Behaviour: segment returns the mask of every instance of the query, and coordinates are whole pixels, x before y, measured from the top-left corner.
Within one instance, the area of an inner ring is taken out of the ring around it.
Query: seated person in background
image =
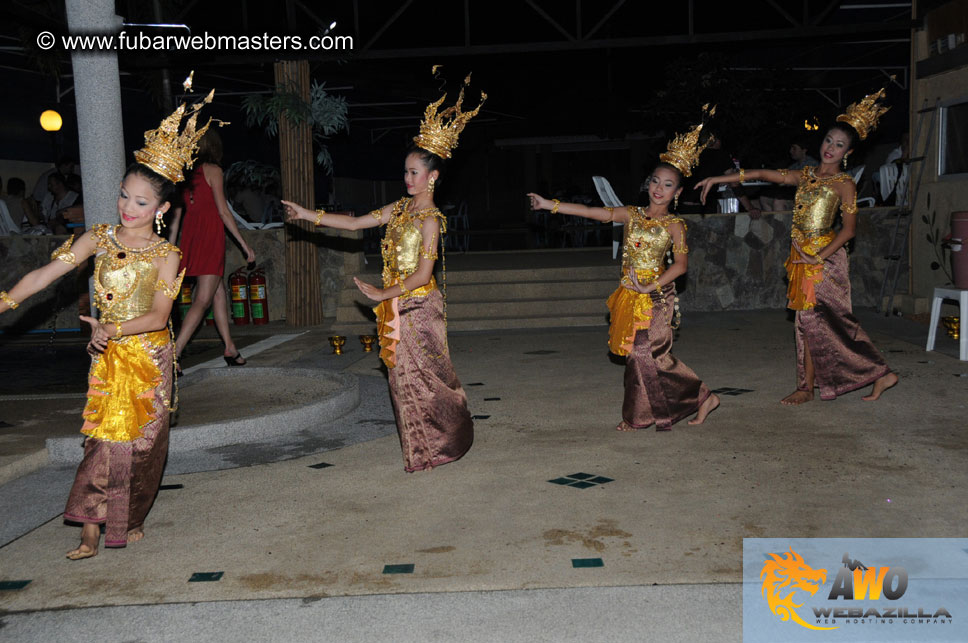
[[[795,190],[794,186],[771,186],[764,189],[759,198],[761,208],[765,211],[782,211],[793,210],[793,199]],[[812,145],[805,135],[794,139],[789,149],[789,154],[793,162],[785,169],[799,171],[808,166],[818,166],[818,161],[809,155],[808,150]]]
[[[81,176],[75,174],[71,174],[66,177],[66,182],[70,191],[78,195],[71,205],[57,211],[52,228],[59,234],[70,232],[75,229],[68,228],[68,224],[84,224],[84,213]]]
[[[33,189],[32,193],[27,195],[31,203],[30,206],[39,221],[43,216],[42,209],[42,205],[49,193],[49,177],[53,174],[58,173],[64,176],[74,173],[80,173],[79,167],[75,158],[68,156],[63,156],[57,160],[55,165],[41,174],[38,178]]]
[[[39,224],[39,219],[29,206],[25,195],[26,189],[26,184],[21,178],[13,177],[8,180],[7,187],[7,195],[4,199],[11,217],[12,221],[22,229]]]
[[[56,216],[59,211],[73,204],[78,195],[68,188],[65,176],[58,173],[53,173],[48,178],[48,194],[44,199],[41,205],[41,214],[43,222],[56,234],[66,234],[66,229],[57,230]]]
[[[716,212],[718,198],[708,200],[706,205],[700,203],[697,191],[693,189],[698,182],[709,177],[734,173],[738,171],[731,154],[724,149],[721,139],[715,132],[704,132],[704,140],[708,141],[708,145],[699,158],[699,163],[691,176],[685,180],[682,196],[682,207],[678,212],[685,213],[697,213],[706,214],[710,212]],[[760,217],[760,209],[753,205],[741,186],[737,184],[731,187],[733,193],[745,210],[755,219]]]

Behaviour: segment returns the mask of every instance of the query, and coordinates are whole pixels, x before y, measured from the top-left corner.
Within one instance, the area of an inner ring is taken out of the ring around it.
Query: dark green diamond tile
[[[613,479],[607,477],[601,476],[597,476],[588,480],[590,482],[600,484],[604,484],[613,481]]]
[[[595,486],[597,486],[593,483],[582,481],[578,481],[568,485],[576,488],[583,489]]]
[[[554,484],[563,485],[570,485],[575,481],[568,478],[558,478],[547,481]]]
[[[594,477],[594,474],[582,473],[571,474],[567,475],[567,477],[578,480],[585,480]]]
[[[321,462],[313,465],[308,465],[309,468],[320,469],[321,469],[333,466],[333,465],[325,462]]]
[[[224,574],[221,570],[217,572],[199,572],[193,573],[188,582],[213,582],[221,580]]]
[[[502,399],[499,397],[491,397],[487,398],[484,398],[484,401],[499,401]]]
[[[184,488],[184,484],[170,484],[166,485],[160,485],[158,490],[178,490]]]
[[[20,590],[27,586],[27,585],[33,581],[29,580],[13,580],[11,581],[0,581],[0,591],[9,591]]]
[[[472,419],[479,420],[489,419],[490,415],[474,415],[473,414]]]
[[[485,384],[482,382],[476,382],[472,383],[466,384],[466,386],[482,386]]]
[[[409,574],[414,572],[414,564],[389,564],[384,566],[382,574]]]
[[[572,560],[572,564],[573,568],[596,568],[605,567],[602,558],[577,558]]]

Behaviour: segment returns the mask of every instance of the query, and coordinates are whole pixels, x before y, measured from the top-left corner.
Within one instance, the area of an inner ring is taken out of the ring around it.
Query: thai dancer
[[[791,252],[785,264],[788,276],[787,307],[796,311],[795,332],[797,367],[797,389],[780,401],[785,405],[798,405],[814,399],[814,388],[819,386],[821,399],[827,400],[872,384],[872,392],[862,398],[867,401],[877,400],[883,392],[898,383],[898,376],[892,372],[853,314],[846,243],[855,236],[857,209],[855,184],[846,170],[848,157],[859,140],[864,140],[887,109],[876,102],[885,95],[883,89],[850,106],[828,130],[821,145],[819,166],[806,166],[799,172],[787,170],[741,170],[736,174],[708,178],[698,184],[703,200],[714,185],[752,179],[797,186],[791,231]],[[834,224],[839,209],[842,219],[840,230],[834,230]]]
[[[532,208],[608,222],[624,223],[622,275],[620,285],[606,302],[610,311],[609,348],[612,353],[626,358],[622,420],[616,428],[620,431],[632,431],[655,425],[658,431],[670,430],[672,425],[691,415],[696,415],[688,424],[701,424],[721,402],[690,368],[672,355],[673,332],[679,317],[675,280],[687,272],[688,256],[685,222],[670,211],[670,206],[678,201],[684,178],[690,175],[704,147],[698,144],[701,123],[686,134],[675,136],[647,181],[649,206],[593,207],[547,199],[529,192]],[[667,269],[665,259],[670,248],[675,259]]]
[[[480,106],[469,112],[462,112],[463,86],[455,105],[437,113],[446,96],[428,106],[419,133],[404,160],[404,182],[409,196],[360,217],[330,214],[322,210],[312,211],[292,202],[283,201],[290,220],[307,220],[319,225],[341,229],[356,230],[386,225],[382,244],[382,288],[355,278],[355,283],[363,294],[379,304],[375,308],[382,359],[388,369],[390,394],[407,472],[426,470],[461,458],[470,449],[473,439],[473,425],[464,391],[451,363],[447,340],[443,298],[432,273],[447,221],[433,201],[434,188],[440,182],[445,160],[450,158],[465,124],[479,112]],[[482,93],[481,105],[487,96]]]
[[[81,316],[93,332],[87,348],[92,357],[87,404],[83,412],[84,455],[76,475],[64,514],[65,520],[82,524],[81,544],[66,555],[71,560],[90,558],[98,553],[101,523],[105,525],[105,547],[123,547],[144,537],[144,521],[158,490],[167,454],[170,413],[174,407],[173,390],[174,347],[168,322],[172,305],[179,292],[184,271],[178,272],[181,251],[160,236],[163,217],[171,205],[174,184],[182,180],[182,167],[191,166],[193,148],[210,123],[195,131],[200,102],[191,108],[183,133],[177,132],[185,114],[184,104],[156,129],[145,133],[146,146],[134,154],[136,162],[127,168],[121,182],[117,205],[120,221],[118,225],[97,224],[75,241],[71,238],[53,253],[49,264],[25,275],[9,292],[0,292],[0,313],[17,306],[94,255],[95,302],[101,313],[99,319]],[[211,102],[211,92],[204,102]]]

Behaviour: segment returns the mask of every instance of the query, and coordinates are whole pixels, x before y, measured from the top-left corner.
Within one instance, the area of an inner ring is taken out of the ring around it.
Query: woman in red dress
[[[180,244],[183,254],[180,268],[185,268],[186,276],[197,278],[192,303],[183,321],[176,340],[176,358],[180,355],[200,324],[207,309],[212,305],[216,328],[224,343],[224,358],[228,366],[240,366],[246,363],[234,343],[229,331],[228,298],[223,280],[225,259],[225,228],[236,239],[250,264],[255,261],[255,253],[246,243],[239,231],[225,197],[223,174],[221,167],[222,145],[219,135],[210,129],[200,140],[197,163],[183,194],[185,209],[184,223],[182,227],[182,208],[177,208],[171,228],[171,241],[176,244],[180,227],[183,235]]]

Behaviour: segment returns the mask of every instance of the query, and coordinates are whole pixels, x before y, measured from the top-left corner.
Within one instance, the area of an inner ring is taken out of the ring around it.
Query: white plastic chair
[[[600,198],[606,207],[623,207],[624,205],[618,198],[607,179],[601,176],[593,176],[593,182]],[[620,242],[613,239],[613,259],[617,258]],[[623,225],[613,221],[613,227]]]
[[[856,167],[853,171],[852,177],[855,185],[859,187],[861,177],[866,166],[864,164]],[[875,199],[872,197],[857,198],[857,205],[860,207],[873,207],[875,204]]]
[[[19,225],[15,225],[10,215],[8,207],[4,201],[0,198],[0,235],[5,235],[20,234],[21,232]]]

